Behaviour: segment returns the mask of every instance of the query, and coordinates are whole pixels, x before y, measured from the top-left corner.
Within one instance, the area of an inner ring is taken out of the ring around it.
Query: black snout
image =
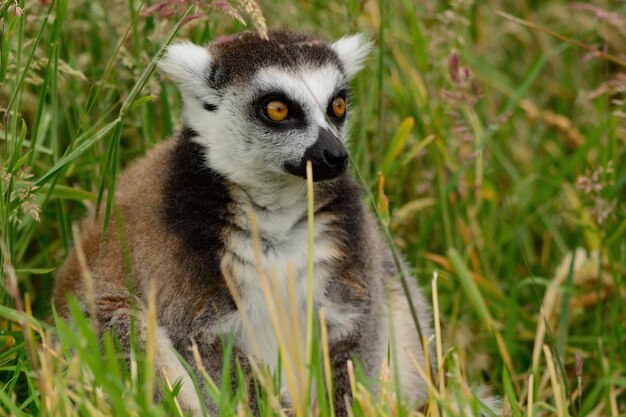
[[[306,150],[299,164],[285,163],[284,168],[289,173],[306,179],[306,165],[307,161],[311,161],[312,165],[314,181],[320,181],[335,178],[344,173],[348,162],[348,155],[344,146],[334,134],[329,129],[321,128],[319,132],[316,142]]]

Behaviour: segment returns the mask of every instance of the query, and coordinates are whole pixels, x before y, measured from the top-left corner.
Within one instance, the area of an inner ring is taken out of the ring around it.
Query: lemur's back
[[[80,234],[82,249],[85,254],[90,272],[95,278],[95,291],[99,294],[109,288],[113,290],[118,288],[126,289],[126,283],[123,258],[119,238],[116,220],[118,213],[129,211],[135,218],[138,214],[145,219],[159,204],[162,178],[160,166],[172,148],[172,142],[165,142],[155,147],[147,156],[132,164],[117,181],[117,194],[115,210],[108,230],[107,237],[100,251],[100,245],[102,228],[102,214],[97,218],[95,209],[90,209],[87,218],[83,220],[80,226]],[[83,282],[81,278],[81,266],[75,248],[57,274],[54,297],[54,303],[57,309],[66,312],[66,293],[70,292],[81,301],[85,301]],[[141,227],[149,228],[155,221],[139,222],[124,221],[126,228]],[[131,233],[127,236],[133,241],[142,236],[129,229]],[[150,234],[159,233],[151,229]],[[150,175],[144,174],[151,171]]]
[[[134,286],[140,298],[144,291],[144,287],[134,279],[139,276],[132,269],[140,271],[139,277],[149,272],[149,263],[157,258],[165,259],[171,258],[174,242],[164,236],[164,231],[158,219],[162,200],[162,191],[167,173],[168,160],[175,145],[172,140],[155,146],[146,156],[133,163],[118,179],[114,209],[107,230],[107,236],[101,248],[102,214],[96,217],[94,208],[90,210],[88,216],[80,225],[80,234],[82,246],[95,286],[95,293],[99,296],[110,292],[112,297],[117,293],[126,293],[128,289]],[[85,297],[80,262],[74,249],[58,273],[54,296],[55,306],[62,311],[66,311],[66,292],[72,292],[80,301],[85,302]],[[124,252],[132,255],[131,270],[125,266]],[[172,265],[164,262],[160,267],[162,274]],[[155,284],[160,280],[155,275]],[[120,228],[123,223],[123,234]]]
[[[142,303],[151,285],[159,296],[156,301],[160,324],[171,328],[170,335],[189,335],[195,318],[201,315],[206,308],[202,300],[211,299],[216,306],[233,306],[226,284],[215,278],[219,275],[219,254],[216,250],[212,259],[198,260],[175,231],[185,228],[185,220],[206,218],[212,213],[188,212],[185,216],[177,217],[181,202],[173,193],[177,192],[181,195],[200,202],[208,197],[200,195],[190,184],[180,184],[181,178],[199,167],[190,158],[203,159],[201,154],[190,155],[180,151],[188,146],[180,146],[186,142],[194,148],[187,138],[183,137],[169,140],[156,146],[144,157],[132,164],[118,179],[114,206],[105,241],[101,248],[102,215],[97,219],[93,213],[81,224],[80,231],[83,248],[94,283],[96,298],[103,309],[129,308],[130,296]],[[75,294],[81,302],[86,302],[80,265],[75,250],[58,273],[54,296],[55,306],[65,312],[67,291]],[[219,207],[220,201],[208,201],[218,210],[228,211],[228,207]],[[217,240],[220,234],[214,230],[209,230]],[[196,235],[196,240],[200,246],[205,243]],[[215,190],[214,195],[221,195],[222,190]],[[210,188],[212,183],[199,185]],[[204,178],[211,177],[198,172]],[[210,217],[205,222],[212,223]]]

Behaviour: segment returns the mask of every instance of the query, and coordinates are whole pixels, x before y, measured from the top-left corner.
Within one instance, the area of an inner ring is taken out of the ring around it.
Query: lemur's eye
[[[306,118],[302,106],[296,101],[291,100],[281,91],[270,92],[258,98],[251,103],[252,116],[264,124],[269,128],[277,130],[292,129],[301,128],[306,126]]]
[[[333,100],[331,104],[333,115],[338,118],[340,118],[344,116],[346,109],[346,104],[345,99],[339,96]]]
[[[267,103],[265,110],[268,117],[273,121],[278,122],[282,121],[286,119],[288,115],[288,108],[287,104],[279,100],[274,100]]]

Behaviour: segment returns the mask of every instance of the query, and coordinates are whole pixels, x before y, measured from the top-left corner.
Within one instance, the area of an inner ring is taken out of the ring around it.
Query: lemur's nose
[[[335,178],[343,173],[347,167],[348,155],[343,143],[328,129],[324,128],[320,128],[316,142],[305,151],[302,163],[306,170],[306,161],[310,160],[313,168],[313,179],[316,181]]]
[[[348,154],[342,142],[329,130],[325,128],[320,128],[316,142],[308,148],[306,150],[299,164],[286,163],[285,166],[286,171],[294,175],[306,178],[306,167],[307,161],[311,161],[313,170],[313,181],[319,181],[335,178],[344,173],[348,162]]]
[[[324,151],[324,157],[328,165],[334,168],[345,168],[347,164],[348,160],[348,155],[346,152],[334,153],[330,151]]]

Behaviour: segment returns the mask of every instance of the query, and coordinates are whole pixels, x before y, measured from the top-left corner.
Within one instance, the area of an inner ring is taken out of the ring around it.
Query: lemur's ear
[[[159,67],[176,81],[182,89],[197,91],[198,88],[206,88],[205,76],[211,64],[211,56],[207,47],[202,47],[188,41],[180,43],[174,44],[168,47],[164,55],[159,62]]]
[[[372,48],[372,44],[364,34],[355,34],[346,36],[331,44],[331,47],[338,56],[348,77],[352,78],[358,71],[362,69],[364,61]]]

